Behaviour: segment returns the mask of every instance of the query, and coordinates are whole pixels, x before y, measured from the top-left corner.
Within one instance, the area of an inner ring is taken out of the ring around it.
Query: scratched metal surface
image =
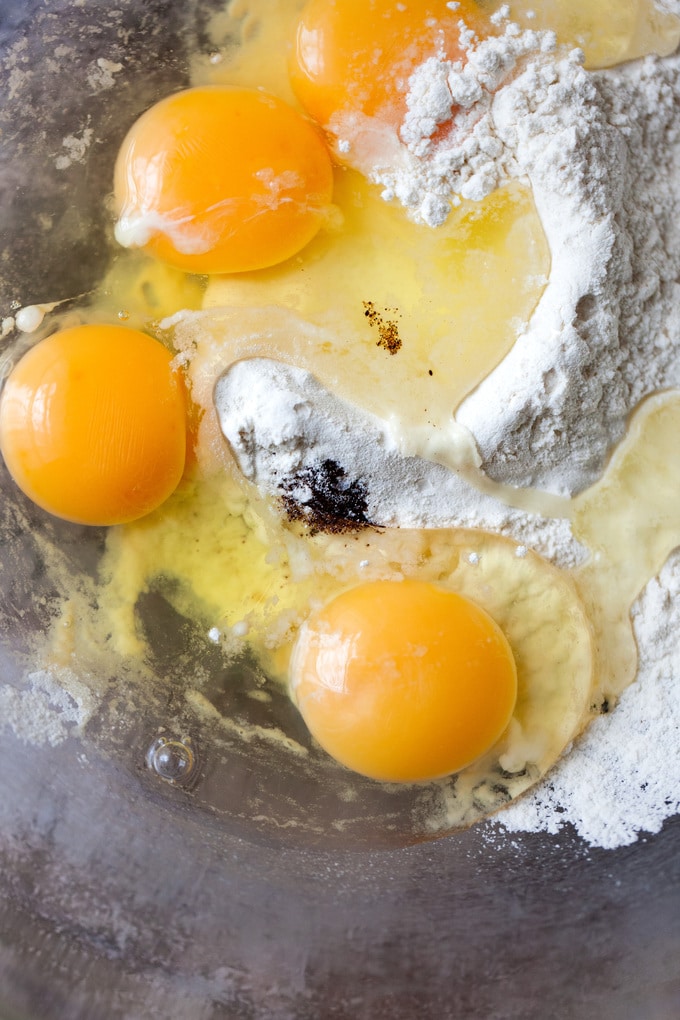
[[[0,730],[0,1019],[5,1020],[140,1020],[252,1020],[441,1020],[676,1020],[680,1005],[680,819],[669,823],[660,834],[615,852],[590,849],[571,832],[493,840],[490,826],[411,846],[408,831],[384,834],[365,825],[353,841],[248,825],[248,814],[267,793],[248,761],[233,764],[228,788],[219,795],[204,734],[198,734],[202,768],[192,789],[158,783],[144,765],[150,735],[175,709],[160,685],[130,709],[128,726],[111,735],[103,722],[53,748],[23,744],[7,728]],[[96,283],[109,257],[110,222],[102,199],[109,187],[110,167],[125,127],[156,98],[187,83],[187,50],[207,44],[202,29],[209,2],[62,0],[2,0],[0,20],[0,306],[84,294]],[[19,662],[29,634],[47,625],[35,594],[53,595],[35,537],[40,532],[64,550],[76,569],[91,572],[101,549],[101,533],[48,520],[18,496],[3,470],[0,521],[0,679],[4,684],[20,684]],[[97,132],[85,160],[56,171],[55,162],[62,150],[65,124]],[[88,70],[101,54],[126,67],[107,91],[83,89]],[[168,618],[162,600],[150,600],[145,609],[160,644],[169,628],[182,641],[182,623]],[[292,807],[304,800],[304,787],[293,792],[273,770],[268,796]],[[170,673],[177,647],[169,646],[163,672]],[[77,56],[60,55],[77,40]]]

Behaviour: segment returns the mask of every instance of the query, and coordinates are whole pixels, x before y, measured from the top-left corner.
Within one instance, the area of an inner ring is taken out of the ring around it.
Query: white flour
[[[497,816],[502,826],[512,831],[544,831],[555,833],[569,822],[585,840],[598,847],[613,848],[634,842],[640,832],[658,832],[665,820],[680,811],[680,697],[677,685],[680,674],[680,645],[678,638],[680,623],[680,552],[675,551],[657,579],[651,582],[635,606],[633,617],[640,654],[638,680],[624,692],[613,714],[597,718],[572,750],[553,771],[548,779]]]
[[[54,668],[29,673],[21,690],[8,685],[0,687],[0,716],[4,725],[10,727],[19,739],[28,744],[57,746],[72,734],[82,729],[96,708],[96,698],[82,678],[78,679],[71,670]]]
[[[646,59],[607,72],[589,73],[581,68],[579,54],[556,51],[550,33],[522,33],[509,25],[500,39],[479,45],[464,68],[438,59],[428,60],[413,78],[401,144],[392,139],[377,162],[374,145],[361,152],[366,136],[365,125],[340,124],[339,146],[365,160],[364,170],[425,223],[438,224],[457,195],[478,200],[510,177],[529,179],[551,249],[552,265],[549,284],[529,327],[506,358],[459,407],[456,419],[474,435],[487,475],[502,482],[571,496],[593,482],[624,432],[629,414],[646,394],[680,384],[680,58]],[[654,832],[680,808],[680,696],[677,683],[680,672],[680,557],[676,553],[634,606],[634,623],[640,654],[638,678],[611,715],[598,719],[542,785],[498,817],[506,829],[555,832],[569,822],[592,845],[614,847],[633,842],[641,831]],[[565,523],[513,511],[478,496],[472,512],[458,480],[436,466],[401,457],[390,444],[389,431],[360,418],[372,441],[358,448],[349,412],[330,407],[331,395],[316,391],[303,372],[284,381],[272,362],[249,365],[248,400],[238,406],[221,400],[223,425],[247,474],[263,487],[277,492],[284,477],[332,451],[351,478],[368,477],[372,520],[408,525],[477,524],[509,533],[567,567],[581,554]],[[449,117],[453,103],[462,107],[452,136],[435,144],[429,137]]]
[[[553,262],[549,286],[529,329],[502,364],[460,408],[457,418],[473,432],[489,473],[503,481],[573,492],[591,481],[600,470],[611,445],[624,434],[626,416],[645,394],[680,383],[680,231],[680,162],[679,131],[680,61],[677,56],[661,61],[649,59],[610,72],[588,75],[571,58],[531,62],[516,81],[499,92],[473,131],[465,166],[452,175],[454,189],[477,199],[506,175],[525,174],[530,180],[551,247]],[[633,842],[640,831],[657,832],[665,819],[680,811],[680,645],[680,556],[676,553],[634,607],[634,621],[640,656],[637,683],[627,690],[611,717],[597,719],[547,782],[501,814],[500,823],[508,829],[555,832],[569,822],[592,844],[609,848]],[[428,188],[431,180],[428,170],[418,178]],[[491,420],[489,406],[505,410]]]
[[[622,438],[629,413],[648,392],[680,384],[680,311],[678,276],[680,269],[680,152],[676,109],[680,83],[680,58],[650,59],[596,74],[582,70],[579,52],[555,52],[552,33],[520,32],[510,23],[503,36],[478,44],[464,68],[443,59],[429,59],[412,78],[402,146],[390,166],[367,167],[369,174],[412,211],[416,218],[437,225],[457,196],[479,200],[509,178],[528,178],[550,245],[552,260],[550,282],[528,329],[504,360],[458,408],[456,418],[473,433],[487,473],[501,482],[571,495],[592,483],[600,473],[612,446]],[[449,116],[453,101],[463,105],[450,136],[435,143],[428,136]]]

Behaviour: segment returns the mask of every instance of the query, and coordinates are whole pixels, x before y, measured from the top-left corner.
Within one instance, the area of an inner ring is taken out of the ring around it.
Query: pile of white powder
[[[596,479],[613,444],[622,438],[629,413],[648,392],[680,385],[680,184],[680,141],[677,108],[680,85],[680,58],[648,59],[596,74],[582,69],[579,51],[550,53],[555,41],[550,33],[521,32],[511,22],[500,37],[485,40],[471,50],[465,67],[434,57],[423,65],[411,81],[408,159],[395,169],[378,167],[372,174],[426,222],[439,223],[446,201],[457,195],[479,200],[510,178],[528,179],[550,246],[552,262],[549,284],[528,329],[504,360],[461,405],[455,418],[473,434],[487,474],[501,482],[572,495]],[[436,144],[421,136],[450,114],[451,102],[466,104],[451,138]],[[436,118],[426,118],[431,102],[439,112]]]
[[[640,832],[658,832],[666,819],[680,812],[680,582],[680,551],[674,552],[657,578],[649,583],[633,610],[634,629],[639,649],[638,681],[625,690],[613,713],[596,718],[578,742],[551,773],[548,778],[497,816],[499,821],[507,830],[557,832],[565,824],[570,822],[584,839],[596,846],[611,848],[635,842]]]
[[[465,67],[436,58],[426,62],[410,82],[409,109],[400,146],[380,165],[372,148],[366,171],[419,219],[436,227],[456,195],[479,200],[509,178],[529,180],[553,257],[550,280],[528,328],[504,360],[459,407],[456,418],[474,437],[486,474],[498,482],[570,496],[595,481],[614,445],[623,437],[629,414],[645,395],[680,383],[680,57],[649,58],[605,72],[585,72],[578,53],[558,50],[550,33],[523,32],[507,23],[500,37],[472,46]],[[248,478],[275,494],[297,476],[303,503],[305,472],[329,458],[341,465],[348,482],[365,481],[367,516],[376,523],[414,526],[477,525],[508,533],[564,566],[574,565],[581,553],[566,522],[532,516],[482,495],[443,467],[402,455],[386,424],[337,400],[306,373],[262,359],[238,364],[219,384],[215,397],[222,426]],[[508,829],[555,832],[568,822],[591,844],[611,848],[634,841],[640,831],[657,832],[665,819],[680,811],[680,661],[680,556],[675,554],[633,608],[640,657],[638,677],[610,716],[599,718],[537,789],[501,814],[498,820]],[[434,144],[430,137],[455,105],[463,108],[448,139]],[[349,126],[339,145],[345,153],[363,140]]]

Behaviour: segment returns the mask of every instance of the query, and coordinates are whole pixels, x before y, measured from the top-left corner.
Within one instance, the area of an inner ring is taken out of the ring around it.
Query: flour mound
[[[613,713],[596,719],[547,780],[500,814],[497,821],[508,831],[557,831],[571,823],[580,835],[592,845],[610,849],[635,842],[641,832],[657,833],[667,818],[680,811],[680,691],[676,680],[680,673],[680,646],[677,639],[680,626],[680,550],[671,556],[658,578],[650,582],[633,609],[634,628],[640,656],[637,681],[624,691]]]
[[[580,52],[558,49],[552,33],[523,31],[508,23],[501,35],[480,43],[471,38],[465,65],[431,57],[412,75],[399,148],[393,145],[366,172],[383,186],[384,197],[401,201],[417,220],[436,227],[462,199],[479,201],[505,182],[519,178],[530,182],[552,255],[550,281],[527,329],[504,360],[459,406],[456,417],[475,437],[485,472],[498,482],[571,496],[594,482],[624,432],[630,411],[650,392],[680,384],[680,283],[680,153],[676,107],[680,92],[680,57],[651,58],[597,74],[582,69]]]

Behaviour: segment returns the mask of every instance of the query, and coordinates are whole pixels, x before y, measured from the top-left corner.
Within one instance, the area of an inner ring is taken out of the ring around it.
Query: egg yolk
[[[135,330],[116,326],[87,325],[63,330],[38,343],[24,355],[8,377],[0,402],[0,450],[15,482],[38,506],[59,517],[87,525],[107,525],[131,521],[153,510],[171,494],[181,478],[185,463],[186,415],[183,384],[171,364],[172,355],[156,339]]]
[[[483,609],[462,596],[418,580],[369,582],[342,593],[309,619],[301,629],[291,659],[291,691],[310,732],[328,753],[350,769],[377,780],[401,782],[430,780],[456,772],[481,756],[497,742],[511,718],[517,695],[517,675],[512,651],[501,630]]]
[[[144,113],[125,138],[116,163],[114,185],[117,217],[116,237],[123,246],[143,248],[156,257],[183,270],[196,273],[232,273],[268,267],[291,257],[310,241],[322,223],[332,196],[332,171],[329,154],[313,126],[288,104],[259,90],[216,86],[190,89],[166,98]]]
[[[460,42],[461,20],[471,30],[486,35],[486,20],[474,0],[461,0],[452,12],[442,0],[406,0],[402,4],[392,0],[309,0],[299,19],[289,72],[292,86],[299,100],[316,121],[325,127],[332,127],[331,118],[339,113],[359,113],[398,128],[406,111],[407,81],[415,69],[429,58],[441,55],[452,61],[467,60]]]

